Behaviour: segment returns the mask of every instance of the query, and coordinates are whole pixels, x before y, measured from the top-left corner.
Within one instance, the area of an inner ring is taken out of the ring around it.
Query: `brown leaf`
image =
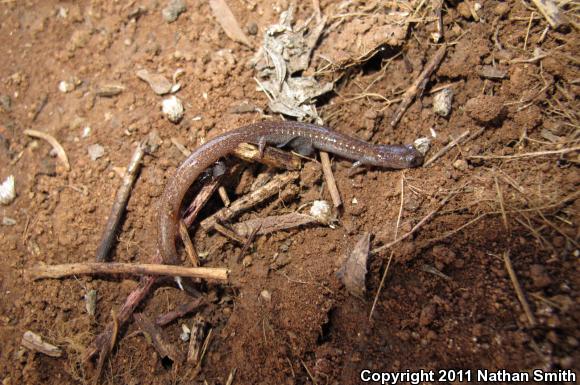
[[[370,233],[364,233],[354,247],[354,248],[342,264],[341,268],[336,272],[337,276],[345,286],[348,291],[353,295],[359,297],[363,297],[365,292],[365,278],[367,271],[367,260],[369,252],[370,242]]]
[[[214,15],[228,37],[233,40],[244,44],[251,47],[251,43],[240,27],[235,17],[231,11],[225,0],[210,0],[209,3]]]

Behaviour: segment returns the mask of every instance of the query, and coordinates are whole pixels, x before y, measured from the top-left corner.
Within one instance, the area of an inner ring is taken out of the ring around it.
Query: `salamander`
[[[161,198],[158,219],[158,249],[165,264],[177,264],[176,237],[178,233],[181,204],[188,189],[202,173],[221,158],[231,153],[241,143],[259,144],[261,151],[266,144],[284,145],[299,139],[303,146],[305,142],[313,148],[329,152],[355,161],[355,165],[369,165],[392,169],[400,169],[420,166],[423,161],[423,155],[411,145],[377,145],[337,132],[325,127],[307,123],[285,121],[259,122],[228,131],[208,141],[196,149],[177,169],[174,176],[168,182]]]

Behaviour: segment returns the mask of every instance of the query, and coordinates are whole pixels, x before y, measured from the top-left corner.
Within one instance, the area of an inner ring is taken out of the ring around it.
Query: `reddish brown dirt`
[[[577,195],[579,181],[577,153],[512,159],[477,159],[470,156],[513,155],[578,146],[578,33],[571,26],[542,35],[548,23],[520,1],[481,1],[481,23],[465,18],[452,1],[444,6],[445,42],[452,43],[419,102],[414,102],[394,130],[388,123],[398,105],[371,96],[355,98],[364,90],[394,99],[411,84],[435,50],[428,37],[436,29],[433,21],[417,21],[403,47],[382,51],[366,63],[352,67],[318,108],[329,127],[379,143],[407,143],[436,131],[428,158],[463,131],[483,131],[426,168],[393,172],[372,169],[349,178],[350,163],[336,158],[333,169],[345,204],[335,228],[314,226],[258,237],[250,253],[252,264],[244,269],[235,261],[241,249],[218,235],[196,233],[196,249],[210,252],[203,265],[232,268],[232,285],[209,285],[198,290],[215,300],[200,310],[214,334],[199,373],[185,364],[168,368],[132,324],[124,331],[105,368],[102,382],[114,384],[225,383],[229,373],[236,368],[235,384],[309,384],[358,384],[361,369],[384,371],[451,368],[496,370],[579,369],[580,355]],[[35,265],[92,261],[120,179],[114,168],[126,166],[135,143],[156,129],[164,143],[153,156],[147,156],[133,192],[112,259],[123,262],[149,262],[156,249],[156,205],[165,184],[184,157],[169,139],[175,138],[192,150],[204,138],[264,117],[257,113],[235,114],[230,110],[245,101],[267,110],[267,99],[255,89],[254,72],[247,64],[254,52],[229,40],[213,18],[206,2],[188,1],[188,10],[170,25],[160,18],[164,2],[56,1],[0,1],[0,95],[11,99],[10,107],[0,105],[0,180],[14,174],[18,196],[12,204],[1,207],[0,216],[14,219],[17,224],[0,226],[0,375],[3,385],[86,383],[94,376],[94,364],[81,361],[85,350],[138,283],[132,278],[85,278],[24,282],[23,270]],[[368,316],[390,252],[370,257],[365,298],[351,297],[334,276],[342,260],[364,231],[372,233],[372,248],[393,240],[399,211],[401,178],[406,178],[400,235],[410,230],[452,190],[461,191],[417,233],[395,247],[392,262],[372,320]],[[178,96],[185,102],[186,114],[180,125],[171,124],[160,112],[161,98],[134,74],[141,67],[170,77],[178,67],[186,70]],[[244,30],[256,23],[259,33],[249,37],[257,48],[263,30],[278,20],[278,10],[287,8],[287,1],[263,2],[228,0]],[[310,166],[301,179],[301,198],[267,209],[269,214],[287,213],[316,198],[330,199],[315,167]],[[172,284],[161,284],[139,309],[154,318],[191,298]],[[64,357],[52,358],[26,350],[19,344],[24,331],[31,330],[64,349]],[[431,110],[434,87],[455,82],[451,117],[439,118]],[[67,172],[46,143],[32,139],[22,133],[27,128],[48,132],[63,145],[72,165]],[[538,325],[530,327],[502,260],[508,253]],[[193,313],[165,327],[171,343],[184,353],[188,346],[179,339],[182,324],[192,325]],[[120,82],[126,90],[111,98],[93,97],[98,86]],[[96,317],[87,315],[82,297],[90,288],[99,291]],[[495,63],[507,73],[503,80],[485,80],[479,74],[483,66]],[[79,79],[78,88],[67,94],[58,91],[60,80]],[[88,157],[87,146],[99,143],[106,155],[94,161]],[[548,56],[530,63],[507,62],[512,59],[530,59],[538,47]],[[309,1],[297,9],[298,18],[305,19],[313,12]],[[469,227],[434,241],[483,214],[487,214]],[[231,195],[244,192],[235,179],[228,185]],[[35,111],[45,94],[48,101],[34,120]],[[497,185],[507,211],[504,225]],[[326,63],[314,52],[313,69]],[[243,219],[265,215],[261,209],[244,215]],[[217,198],[203,215],[221,205]],[[89,137],[81,137],[85,126],[92,127]],[[272,295],[269,302],[260,294],[266,289]],[[323,14],[332,2],[322,1]],[[435,268],[448,278],[426,271]],[[252,177],[264,168],[254,166]]]

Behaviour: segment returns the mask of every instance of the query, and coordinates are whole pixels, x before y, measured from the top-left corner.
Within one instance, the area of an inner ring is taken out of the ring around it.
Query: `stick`
[[[198,298],[194,300],[179,306],[175,309],[163,315],[158,316],[155,320],[155,324],[158,326],[164,326],[172,322],[176,319],[188,314],[192,312],[205,304],[205,300],[202,298]]]
[[[553,0],[532,0],[540,12],[545,18],[553,29],[557,29],[561,25],[565,23],[565,20],[556,4]]]
[[[408,232],[402,236],[389,243],[374,249],[371,252],[371,254],[376,254],[382,251],[391,247],[407,238],[413,234],[418,230],[434,216],[442,207],[446,205],[449,200],[454,194],[453,192],[445,197],[439,204],[435,209],[422,219]]]
[[[46,105],[48,101],[48,94],[45,94],[41,96],[41,100],[40,101],[36,107],[32,117],[32,122],[35,122],[39,115],[42,111]]]
[[[470,130],[466,130],[440,150],[423,164],[423,167],[426,167],[445,154],[452,148],[458,144],[468,135],[469,135]]]
[[[269,146],[265,146],[263,153],[261,153],[258,147],[252,144],[242,143],[234,150],[233,154],[237,157],[246,161],[262,163],[275,168],[279,168],[291,170],[299,170],[301,167],[301,159],[298,155]]]
[[[97,336],[87,351],[86,356],[88,360],[96,355],[99,355],[99,362],[104,362],[112,349],[111,340],[117,329],[122,327],[126,324],[136,308],[144,299],[149,293],[152,287],[156,282],[159,277],[153,276],[143,276],[140,281],[139,286],[129,294],[121,308],[118,315],[113,322],[108,324],[106,329]],[[153,263],[162,263],[162,258],[157,252],[153,259]]]
[[[250,246],[254,241],[258,231],[261,227],[261,225],[258,225],[252,229],[248,237],[239,254],[236,260],[238,264],[244,257],[246,253]]]
[[[558,150],[546,151],[542,151],[526,153],[511,155],[500,155],[478,156],[470,156],[467,158],[474,159],[512,159],[533,157],[542,156],[555,155],[560,154],[564,154],[576,151],[580,151],[580,146],[576,146],[578,147],[566,148]]]
[[[168,358],[174,363],[179,364],[183,361],[183,357],[173,344],[167,343],[168,339],[165,333],[154,324],[148,317],[141,313],[134,314],[134,318],[141,331],[149,337],[147,340],[154,347],[161,359]]]
[[[112,321],[108,330],[109,333],[102,337],[108,338],[102,342],[101,353],[97,364],[96,375],[93,381],[94,385],[98,384],[101,377],[105,362],[105,361],[108,356],[112,351],[118,336],[119,326],[118,318],[113,310],[111,310]]]
[[[299,178],[299,172],[291,172],[283,175],[276,175],[270,182],[258,189],[238,199],[231,204],[230,207],[224,207],[217,212],[200,223],[201,227],[207,231],[213,228],[217,222],[226,222],[240,213],[262,202],[278,192],[286,185]]]
[[[320,155],[323,173],[331,198],[335,207],[339,207],[342,205],[342,201],[336,183],[331,167],[330,160],[328,153],[324,151],[320,151]]]
[[[423,90],[430,76],[437,67],[438,67],[446,52],[446,45],[442,45],[428,63],[418,77],[402,96],[402,101],[391,122],[391,126],[395,127],[418,93]]]
[[[304,225],[310,223],[314,223],[318,222],[317,218],[310,215],[295,212],[274,216],[270,216],[263,218],[257,218],[234,224],[233,228],[237,235],[238,234],[245,237],[250,237],[253,232],[256,231],[256,235],[263,235]]]
[[[36,130],[28,129],[23,131],[26,135],[42,139],[48,142],[52,146],[61,162],[64,164],[66,171],[70,171],[70,164],[68,158],[64,149],[56,139],[52,136],[46,133]]]
[[[245,244],[247,240],[241,237],[235,232],[229,228],[225,226],[220,223],[216,222],[213,227],[214,230],[233,241],[241,245]]]
[[[212,179],[212,180],[202,187],[199,193],[195,197],[185,212],[183,221],[186,226],[187,227],[191,226],[197,216],[206,203],[217,189],[219,186],[225,175],[225,174]]]
[[[227,281],[229,272],[226,268],[195,267],[191,268],[179,266],[159,264],[139,264],[117,263],[73,263],[59,265],[41,266],[32,268],[25,271],[25,275],[30,279],[35,280],[47,278],[60,278],[73,275],[116,274],[150,275],[159,276],[176,276],[207,279],[208,280]]]
[[[512,265],[511,260],[509,256],[509,252],[507,250],[503,255],[504,262],[512,283],[516,292],[516,294],[527,317],[531,327],[533,327],[537,324],[534,316],[525,297],[524,293],[519,282]]]
[[[382,276],[381,281],[373,302],[369,316],[369,321],[371,321],[379,296],[381,292],[393,257],[394,252],[392,249],[384,272]],[[396,225],[394,239],[397,239],[398,231],[403,210],[404,202],[404,177],[402,174],[401,179],[401,186],[400,207]]]
[[[502,219],[505,230],[509,233],[509,227],[507,217],[505,210],[503,197],[499,184],[498,179],[496,175],[494,175],[494,179],[495,185],[496,190],[500,206],[501,216],[502,214]]]
[[[192,325],[191,330],[189,345],[187,356],[187,362],[194,365],[198,365],[200,361],[203,348],[203,344],[205,339],[205,320],[199,313],[195,318]]]
[[[107,261],[109,253],[115,241],[115,236],[129,198],[134,182],[136,179],[146,147],[144,143],[139,143],[136,148],[127,167],[120,186],[118,190],[106,224],[97,250],[96,257],[96,262],[103,262]]]
[[[187,227],[182,219],[179,223],[179,232],[187,254],[191,262],[193,267],[196,267],[200,266],[198,255],[196,251],[189,235]]]

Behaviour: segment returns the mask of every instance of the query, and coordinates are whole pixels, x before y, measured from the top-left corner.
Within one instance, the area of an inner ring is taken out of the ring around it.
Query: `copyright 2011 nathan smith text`
[[[484,369],[463,369],[421,370],[413,371],[409,370],[394,372],[382,372],[365,369],[360,372],[360,380],[364,383],[379,383],[383,385],[389,384],[392,385],[405,383],[409,383],[415,385],[427,382],[438,382],[445,383],[457,381],[464,382],[502,382],[521,383],[533,381],[548,383],[566,383],[564,382],[576,383],[577,375],[575,371],[571,370],[567,370],[545,371],[540,369],[536,369],[531,371],[511,371],[503,370],[492,371]]]

